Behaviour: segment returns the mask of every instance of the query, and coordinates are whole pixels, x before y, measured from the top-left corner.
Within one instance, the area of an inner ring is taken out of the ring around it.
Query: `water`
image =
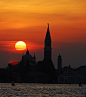
[[[11,86],[11,83],[0,83],[0,97],[86,97],[86,85],[83,84],[82,87],[78,87],[80,86],[77,84],[70,84],[72,85],[66,84],[44,84],[30,83],[31,84],[27,83],[21,83],[23,84],[18,83],[15,83],[15,86]]]

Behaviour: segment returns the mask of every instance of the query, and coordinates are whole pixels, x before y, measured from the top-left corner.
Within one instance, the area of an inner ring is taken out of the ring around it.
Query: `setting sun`
[[[26,48],[26,43],[22,41],[18,41],[15,45],[16,50],[25,50]]]

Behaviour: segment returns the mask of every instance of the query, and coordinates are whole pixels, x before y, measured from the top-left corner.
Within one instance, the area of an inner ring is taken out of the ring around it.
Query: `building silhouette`
[[[52,76],[54,75],[55,71],[55,70],[51,57],[51,48],[52,50],[51,45],[51,38],[49,28],[49,24],[48,22],[48,26],[46,34],[44,44],[45,42],[44,47],[44,57],[43,61],[39,62],[38,63],[38,71],[41,71]]]
[[[34,53],[34,56],[30,55],[30,53],[28,49],[27,50],[25,55],[23,55],[21,61],[16,65],[15,66],[11,65],[11,63],[8,64],[9,74],[10,81],[11,81],[13,73],[14,71],[15,73],[15,80],[16,78],[15,82],[20,82],[21,79],[21,82],[44,82],[42,83],[48,82],[46,83],[50,82],[48,83],[52,82],[52,80],[54,76],[56,73],[55,74],[55,70],[51,57],[51,48],[52,50],[51,45],[51,38],[49,28],[49,23],[47,29],[47,30],[45,38],[44,49],[44,59],[41,61],[36,62],[36,57]],[[11,75],[11,79],[10,77]]]
[[[62,67],[62,59],[60,54],[59,53],[58,60],[58,69],[61,69]]]
[[[52,50],[51,45],[51,38],[49,29],[49,25],[48,23],[47,33],[46,34],[45,41],[44,54],[44,60],[51,60],[51,48]]]
[[[75,83],[86,83],[86,66],[82,66],[76,69],[71,68],[71,66],[66,66],[62,68],[62,56],[59,54],[57,61],[58,61],[57,64],[58,69],[55,69],[52,61],[52,56],[51,52],[52,54],[51,41],[51,37],[49,29],[49,23],[47,29],[47,30],[44,43],[44,59],[41,61],[36,62],[36,58],[35,53],[32,57],[32,54],[31,56],[29,51],[27,48],[26,54],[24,54],[19,62],[17,62],[9,63],[7,68],[5,69],[0,69],[0,82],[12,82],[12,80],[13,80],[18,83],[19,82],[40,83],[62,83],[66,84],[70,83],[68,84]],[[13,78],[14,73],[15,71],[15,75]],[[12,65],[15,63],[17,65]]]

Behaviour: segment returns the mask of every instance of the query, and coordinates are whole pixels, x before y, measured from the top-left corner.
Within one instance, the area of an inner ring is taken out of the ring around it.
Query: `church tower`
[[[47,33],[46,34],[45,41],[44,54],[44,60],[51,60],[51,48],[52,50],[51,45],[51,38],[49,29],[49,25],[48,23]]]
[[[62,59],[60,54],[59,53],[58,60],[58,69],[61,69],[62,67]]]

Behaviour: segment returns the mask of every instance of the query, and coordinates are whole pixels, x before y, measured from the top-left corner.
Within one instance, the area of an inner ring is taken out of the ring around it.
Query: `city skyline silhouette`
[[[21,56],[26,53],[26,51],[20,52],[16,51],[14,47],[15,43],[18,41],[25,41],[29,50],[31,54],[32,55],[36,54],[37,60],[37,61],[41,60],[40,61],[44,58],[44,38],[46,34],[46,28],[47,28],[46,24],[49,23],[50,28],[50,32],[52,40],[52,60],[54,64],[55,68],[57,68],[57,61],[59,53],[61,54],[62,58],[62,66],[69,66],[70,63],[71,67],[76,68],[80,66],[86,65],[86,58],[85,60],[86,54],[86,21],[86,10],[85,12],[86,6],[85,8],[86,3],[84,0],[76,1],[69,1],[65,0],[57,1],[55,0],[51,1],[36,1],[35,3],[35,0],[31,1],[26,0],[24,1],[19,1],[21,0],[15,1],[9,1],[9,3],[5,0],[1,0],[0,5],[1,5],[0,10],[1,10],[0,17],[0,62],[0,67],[3,68],[7,67],[8,62],[17,61],[21,60]]]
[[[68,65],[70,66],[64,66],[63,68],[62,64],[63,60],[61,55],[59,54],[61,53],[59,53],[57,61],[57,66],[58,68],[56,69],[53,63],[52,58],[52,40],[49,27],[49,22],[48,24],[47,31],[45,36],[44,47],[44,58],[40,61],[41,60],[37,61],[36,58],[35,52],[33,57],[32,54],[31,56],[29,49],[28,51],[28,47],[26,53],[27,54],[23,54],[21,60],[18,62],[9,62],[7,67],[5,68],[0,68],[0,75],[1,77],[0,82],[3,83],[8,83],[12,82],[12,86],[14,86],[14,82],[17,83],[38,83],[49,84],[47,83],[52,84],[76,84],[78,83],[80,88],[81,86],[82,88],[82,83],[85,84],[86,82],[86,66],[81,66],[77,68],[72,68],[70,64]]]
[[[0,0],[0,88],[0,96],[41,96],[56,96],[60,96],[62,97],[67,96],[67,97],[71,96],[75,97],[76,96],[86,96],[86,90],[85,92],[86,84],[86,0]]]
[[[82,66],[86,64],[85,61],[85,52],[81,52],[86,50],[83,49],[85,49],[84,46],[85,48],[85,43],[81,44],[83,43],[56,43],[59,45],[56,45],[54,41],[54,44],[52,39],[51,39],[52,43],[51,41],[52,45],[51,44],[52,49],[52,54],[51,52],[52,56],[51,57],[54,64],[55,68],[57,68],[58,61],[57,60],[59,53],[61,54],[63,60],[62,65],[62,67],[67,66],[69,66],[69,64],[74,68],[76,68],[80,66]],[[6,68],[8,63],[11,62],[16,61],[20,61],[21,58],[24,53],[25,55],[26,50],[20,51],[16,51],[14,47],[14,46],[16,42],[17,41],[10,41],[12,42],[8,41],[1,41],[1,53],[2,53],[1,55],[5,57],[0,61],[3,61],[0,63],[5,65],[3,66],[2,64],[1,68]],[[43,60],[44,56],[43,54],[44,54],[43,52],[44,44],[40,45],[42,44],[33,43],[30,42],[29,41],[30,45],[29,47],[27,43],[27,47],[32,55],[35,53],[37,57],[37,61],[39,61]],[[4,58],[8,58],[6,59],[9,60],[5,63],[3,63],[4,61]],[[65,45],[64,47],[64,51],[62,48],[59,48],[63,45]],[[75,56],[73,56],[73,55],[75,54],[76,55],[75,57],[77,57],[77,58],[73,58]],[[67,49],[66,53],[67,52],[66,54],[65,52],[66,48]],[[5,47],[6,43],[7,45],[7,47]],[[4,52],[5,50],[6,54],[2,52]],[[82,63],[84,64],[80,64],[80,62]],[[39,47],[36,48],[36,46],[37,46]],[[35,46],[36,49],[34,49]],[[14,44],[12,45],[9,44]],[[57,46],[56,48],[54,47]],[[10,53],[8,52],[11,51]],[[52,34],[51,37],[52,38]],[[40,56],[41,54],[41,58]],[[16,59],[15,57],[16,55]],[[73,59],[72,61],[72,57]],[[79,59],[80,59],[81,59],[80,61]],[[79,61],[78,63],[78,59]],[[80,46],[81,45],[83,46]],[[4,50],[3,48],[4,47]]]

